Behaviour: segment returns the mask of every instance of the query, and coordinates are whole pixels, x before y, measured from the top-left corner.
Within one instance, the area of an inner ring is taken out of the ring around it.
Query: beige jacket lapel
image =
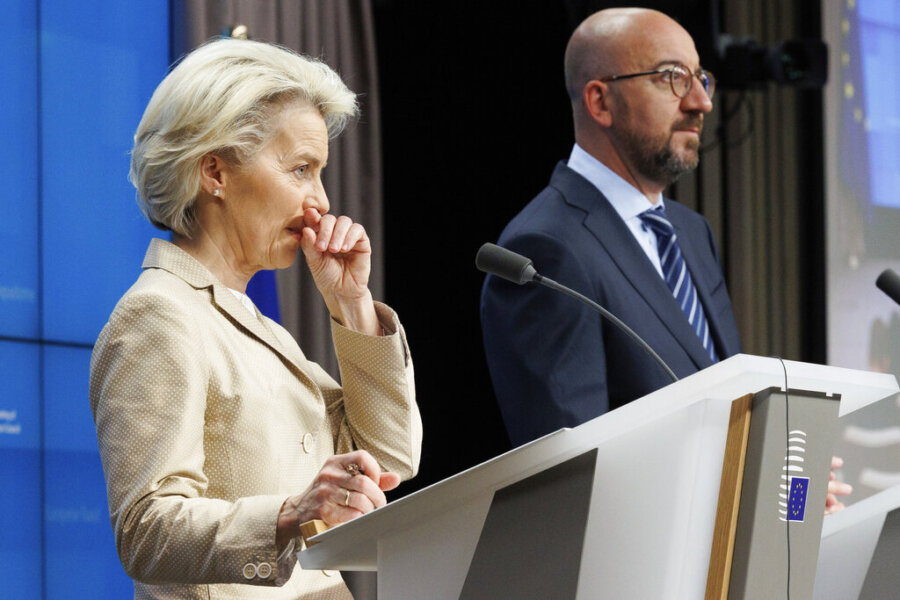
[[[257,308],[255,317],[224,284],[220,283],[210,271],[193,257],[172,243],[154,237],[149,246],[142,265],[142,269],[157,268],[165,270],[182,279],[197,290],[208,290],[214,306],[238,327],[259,340],[295,368],[299,375],[315,387],[319,387],[312,376],[304,367],[305,361],[300,353],[291,353],[263,322],[263,318]]]

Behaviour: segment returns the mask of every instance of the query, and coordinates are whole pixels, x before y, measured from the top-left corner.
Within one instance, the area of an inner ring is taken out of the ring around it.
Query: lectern
[[[865,499],[828,518],[822,532],[822,541],[816,577],[814,599],[819,600],[882,600],[900,597],[900,486],[896,486]]]
[[[839,450],[841,455],[852,460],[859,475],[853,478],[855,489],[851,498],[856,502],[826,520],[823,529],[815,583],[814,600],[877,600],[900,597],[900,488],[896,466],[900,459],[900,434],[897,423],[900,416],[900,394],[894,394],[842,420],[843,429]],[[891,467],[890,471],[876,469],[885,466]],[[876,485],[882,489],[873,493]],[[860,424],[869,425],[865,430]],[[867,446],[862,452],[859,446]]]
[[[822,402],[864,406],[898,390],[892,376],[740,354],[573,429],[562,429],[316,536],[315,545],[298,554],[303,569],[378,570],[378,598],[444,599],[471,598],[685,599],[705,597],[732,402],[748,394],[786,387],[819,396]],[[808,444],[831,450],[826,435],[813,430],[804,432]],[[823,486],[821,471],[809,479],[811,485]],[[773,490],[772,511],[779,512],[777,490]],[[810,514],[823,509],[809,504]],[[820,537],[821,516],[814,536]]]

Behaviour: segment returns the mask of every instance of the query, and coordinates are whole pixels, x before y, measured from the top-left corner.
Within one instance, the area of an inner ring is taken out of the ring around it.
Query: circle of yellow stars
[[[846,49],[841,51],[840,59],[844,80],[843,91],[844,97],[846,102],[857,102],[853,109],[853,115],[854,121],[861,124],[867,132],[869,129],[869,121],[865,116],[856,96],[856,90],[852,82],[849,78],[850,54]],[[845,38],[843,46],[847,47],[846,39],[850,32],[851,25],[849,19],[845,17],[841,22],[841,28],[842,36]],[[856,0],[846,0],[846,8],[848,12],[856,9]]]

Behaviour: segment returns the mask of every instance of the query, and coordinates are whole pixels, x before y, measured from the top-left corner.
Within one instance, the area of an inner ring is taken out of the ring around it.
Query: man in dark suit
[[[573,109],[576,143],[567,162],[556,165],[549,185],[508,224],[498,244],[531,258],[539,272],[590,297],[623,320],[654,348],[679,377],[687,376],[741,350],[738,333],[710,228],[703,216],[662,197],[662,191],[681,174],[696,167],[704,115],[712,110],[714,76],[701,69],[692,38],[679,24],[660,12],[642,9],[611,9],[597,12],[582,23],[571,37],[565,55],[566,83]],[[516,446],[562,427],[577,425],[669,384],[670,379],[638,345],[594,312],[564,295],[536,286],[519,287],[489,275],[483,288],[481,311],[484,342],[494,387],[511,441]]]

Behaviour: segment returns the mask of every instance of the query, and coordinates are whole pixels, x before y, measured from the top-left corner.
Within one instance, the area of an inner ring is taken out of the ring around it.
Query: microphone
[[[534,268],[531,260],[507,249],[491,243],[484,243],[476,254],[476,268],[482,272],[494,274],[504,279],[520,285],[534,280],[536,276],[541,277]]]
[[[567,287],[539,274],[534,268],[531,260],[507,249],[491,243],[484,243],[476,254],[476,266],[480,271],[498,276],[517,285],[533,282],[563,293],[580,301],[591,307],[616,326],[634,341],[652,358],[660,365],[673,382],[679,379],[658,354],[639,336],[632,329],[610,312],[595,302],[579,293]]]
[[[900,275],[891,269],[887,269],[879,275],[876,281],[876,286],[897,303],[900,304]]]

